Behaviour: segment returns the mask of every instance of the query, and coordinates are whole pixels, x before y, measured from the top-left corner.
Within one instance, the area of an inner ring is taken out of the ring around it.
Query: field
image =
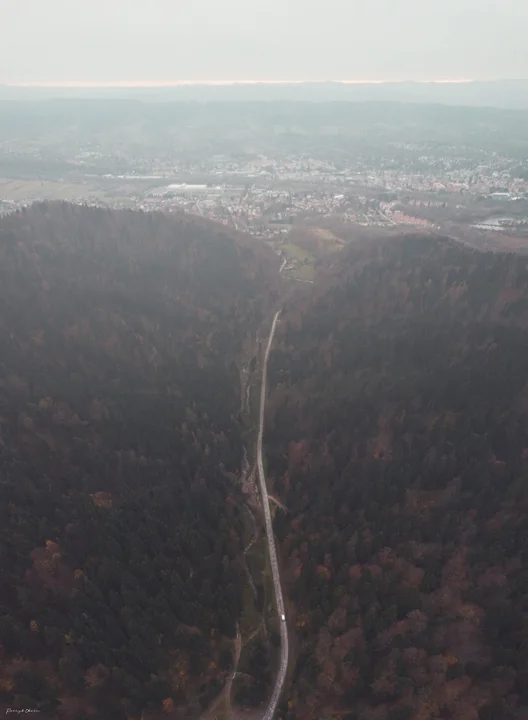
[[[125,201],[134,195],[142,194],[148,185],[144,182],[139,182],[115,179],[110,180],[93,178],[93,180],[63,182],[59,181],[0,178],[0,199],[17,202],[31,202],[41,200],[62,200],[69,201],[81,199],[97,199],[103,202],[108,199]]]
[[[287,275],[292,278],[297,278],[301,280],[309,281],[313,280],[315,272],[315,265],[316,257],[306,250],[294,243],[289,242],[282,246],[282,249],[288,259],[294,259],[297,263],[297,267],[287,271]]]
[[[321,257],[342,249],[347,242],[337,235],[330,229],[317,226],[300,226],[292,229],[287,239],[289,244],[295,245],[307,253],[314,257]]]
[[[346,244],[344,240],[336,235],[330,230],[325,228],[317,227],[312,230],[317,237],[324,245],[327,251],[327,252],[331,252],[342,249]]]
[[[315,267],[313,262],[306,265],[302,265],[291,272],[293,277],[306,282],[313,281],[315,274]]]
[[[73,184],[50,181],[7,179],[0,179],[0,198],[19,202],[27,200],[30,201],[41,199],[74,199],[81,196],[88,196],[93,190],[84,184]]]
[[[282,246],[282,249],[288,258],[292,258],[302,263],[305,259],[309,262],[313,262],[314,256],[309,252],[293,242],[289,242]]]

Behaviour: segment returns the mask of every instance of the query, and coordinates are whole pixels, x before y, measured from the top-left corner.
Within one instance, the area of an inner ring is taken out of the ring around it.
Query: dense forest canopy
[[[267,451],[270,480],[291,514],[278,514],[276,522],[299,644],[285,715],[290,720],[335,717],[379,720],[447,718],[479,720],[522,718],[528,704],[528,401],[528,262],[512,255],[479,254],[447,240],[413,235],[348,247],[337,262],[321,272],[309,299],[292,301],[284,312],[270,366],[271,395],[267,413]]]
[[[224,684],[242,596],[240,490],[226,478],[240,463],[242,448],[238,418],[240,383],[236,365],[246,333],[263,319],[276,290],[278,260],[272,251],[220,226],[189,218],[44,204],[1,219],[0,230],[0,709],[34,707],[45,717],[113,719],[196,716]]]
[[[413,235],[355,241],[329,260],[320,259],[315,284],[291,293],[279,284],[279,259],[266,245],[198,218],[42,204],[0,219],[0,712],[12,708],[38,708],[41,717],[75,720],[195,719],[217,697],[234,666],[237,629],[248,588],[243,542],[247,511],[236,474],[243,453],[239,361],[249,332],[263,338],[282,292],[286,298],[269,363],[265,448],[269,489],[287,510],[273,510],[288,615],[291,666],[279,716],[292,720],[339,717],[357,720],[515,720],[525,717],[528,704],[528,260],[512,255],[475,252],[446,239]],[[262,634],[244,650],[234,701],[255,706],[265,701],[276,667],[277,634],[262,612]],[[259,374],[258,357],[249,364]]]

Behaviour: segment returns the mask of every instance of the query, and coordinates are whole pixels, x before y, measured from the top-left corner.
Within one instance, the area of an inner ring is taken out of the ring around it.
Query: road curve
[[[267,365],[277,323],[281,309],[274,315],[263,364],[260,403],[259,428],[257,447],[257,459],[258,473],[265,519],[267,540],[278,614],[279,618],[281,645],[280,665],[275,684],[268,706],[262,717],[262,720],[273,720],[284,684],[288,665],[288,655],[289,649],[287,627],[286,622],[281,619],[285,614],[283,596],[280,578],[267,489],[262,456],[264,420],[264,413],[266,397],[267,379]]]

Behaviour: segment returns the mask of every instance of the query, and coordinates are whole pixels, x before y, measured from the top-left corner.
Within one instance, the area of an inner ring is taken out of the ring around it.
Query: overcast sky
[[[528,78],[528,0],[0,0],[0,83],[108,83],[249,80],[320,80],[465,79]]]

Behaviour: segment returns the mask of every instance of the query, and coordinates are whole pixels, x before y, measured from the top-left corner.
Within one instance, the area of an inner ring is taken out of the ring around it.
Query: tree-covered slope
[[[284,711],[288,720],[337,717],[377,720],[452,718],[463,720],[519,718],[528,702],[528,297],[528,262],[512,255],[478,254],[444,239],[410,236],[349,247],[320,274],[310,295],[292,300],[284,310],[270,362],[270,399],[267,412],[266,439],[270,480],[290,513],[277,513],[275,527],[280,543],[288,595],[294,609],[297,655]]]
[[[88,718],[195,717],[219,690],[232,664],[232,644],[242,596],[243,570],[240,564],[242,519],[237,488],[225,478],[240,465],[241,445],[238,416],[240,384],[236,366],[245,336],[267,315],[276,290],[278,258],[267,248],[217,226],[189,218],[56,205],[39,205],[0,220],[0,708],[38,708],[42,717]]]

